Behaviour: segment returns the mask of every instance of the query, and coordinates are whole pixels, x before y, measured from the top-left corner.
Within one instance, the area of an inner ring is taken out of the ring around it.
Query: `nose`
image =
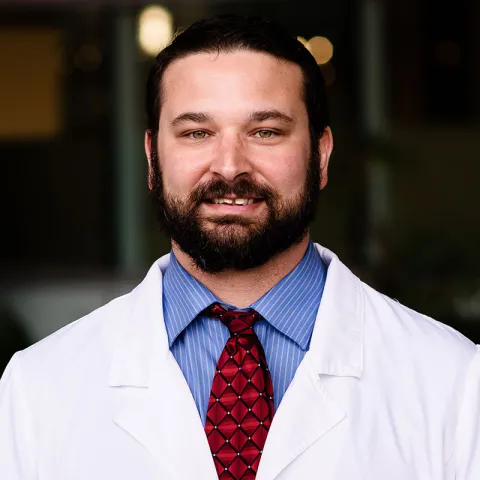
[[[234,181],[239,176],[251,173],[252,168],[248,158],[246,147],[236,133],[231,134],[223,134],[219,139],[214,152],[210,167],[210,170],[213,174],[222,176],[227,181]]]

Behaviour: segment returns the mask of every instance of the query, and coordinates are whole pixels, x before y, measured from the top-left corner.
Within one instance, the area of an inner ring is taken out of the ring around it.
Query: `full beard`
[[[308,228],[315,216],[320,189],[319,154],[312,154],[303,191],[293,200],[285,201],[273,190],[260,184],[249,178],[245,178],[231,184],[219,179],[197,187],[186,200],[175,197],[165,192],[155,142],[152,141],[151,166],[151,192],[159,223],[163,229],[179,247],[184,252],[188,255],[199,269],[207,273],[217,273],[229,270],[245,270],[259,267],[304,239],[308,232]],[[249,196],[260,198],[264,201],[267,212],[264,218],[251,218],[238,215],[229,215],[206,217],[200,214],[201,205],[209,198],[222,198],[231,193],[240,199]],[[312,148],[312,152],[318,152],[318,148]]]

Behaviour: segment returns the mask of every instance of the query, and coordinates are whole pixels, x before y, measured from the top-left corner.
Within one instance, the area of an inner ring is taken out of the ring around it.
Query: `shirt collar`
[[[326,268],[314,244],[310,242],[306,252],[300,263],[286,276],[258,300],[250,306],[260,314],[275,328],[299,345],[304,351],[308,350],[310,340],[326,280]]]
[[[209,290],[200,282],[187,272],[178,262],[173,252],[171,252],[169,265],[165,272],[163,279],[163,301],[164,317],[170,348],[178,336],[197,316],[202,311],[207,307],[218,300],[213,293]]]
[[[326,279],[326,268],[315,246],[310,242],[306,252],[299,264],[286,276],[258,300],[251,305],[268,323],[295,342],[304,350],[308,350],[309,344]],[[213,303],[219,301],[213,293],[191,275],[180,265],[172,252],[170,256],[170,262],[163,277],[163,306],[165,323],[170,347],[183,330],[197,317],[200,312]]]

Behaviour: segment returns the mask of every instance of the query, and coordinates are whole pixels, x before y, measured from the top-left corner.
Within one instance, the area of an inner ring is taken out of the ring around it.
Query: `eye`
[[[277,134],[277,133],[271,130],[263,129],[265,130],[260,130],[256,132],[255,131],[255,135],[263,139],[270,139],[276,136]]]
[[[204,139],[208,137],[208,133],[204,131],[200,130],[196,130],[198,131],[194,131],[187,134],[187,137],[197,140],[199,140]]]

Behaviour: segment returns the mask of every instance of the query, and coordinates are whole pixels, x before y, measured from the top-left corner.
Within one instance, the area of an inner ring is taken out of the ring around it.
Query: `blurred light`
[[[139,16],[138,25],[138,41],[141,48],[145,53],[152,56],[156,56],[158,52],[168,45],[171,41],[173,37],[173,17],[170,11],[162,6],[152,5],[144,8]]]
[[[310,50],[307,39],[303,38],[305,37],[297,36],[297,40],[301,42],[308,50]]]
[[[333,55],[333,46],[329,39],[325,37],[317,36],[314,37],[309,40],[301,36],[297,36],[297,40],[303,44],[310,52],[312,54],[319,65],[323,65],[329,62]]]
[[[451,68],[455,68],[460,64],[461,58],[461,50],[460,46],[456,43],[450,40],[445,40],[440,42],[435,46],[434,57],[435,61],[440,64],[447,67]]]
[[[329,62],[333,55],[333,46],[331,42],[325,37],[316,36],[312,38],[308,41],[307,48],[312,54],[316,60],[318,64],[322,65]]]

